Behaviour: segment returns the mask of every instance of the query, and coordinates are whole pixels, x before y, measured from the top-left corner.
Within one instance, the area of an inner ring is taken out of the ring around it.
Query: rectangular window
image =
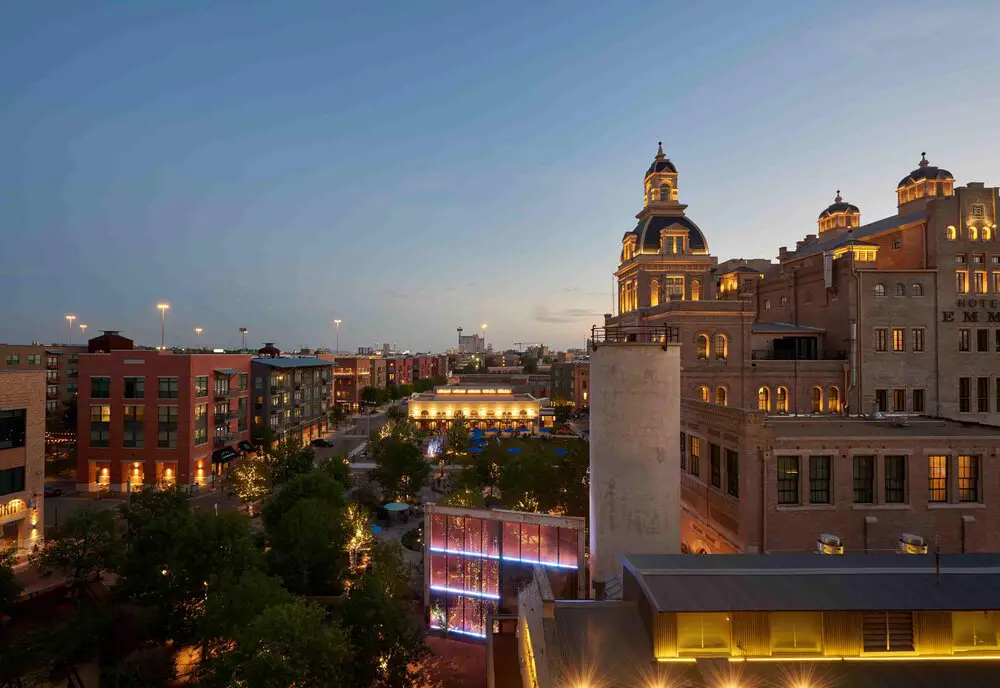
[[[853,491],[854,503],[865,504],[874,503],[874,493],[875,465],[873,456],[853,456]]]
[[[831,456],[810,456],[809,461],[809,474],[810,504],[829,504],[831,501]]]
[[[989,352],[989,338],[990,330],[986,329],[977,329],[977,352]]]
[[[971,412],[971,377],[959,377],[959,411],[965,413]]]
[[[990,379],[987,377],[979,377],[977,380],[977,411],[981,413],[988,413],[990,409],[990,398],[989,389]]]
[[[956,273],[956,290],[957,294],[968,294],[968,272],[965,270],[958,270]]]
[[[776,654],[793,653],[806,653],[817,654],[822,651],[823,625],[823,616],[821,612],[771,612],[769,616],[772,652]]]
[[[925,412],[925,391],[922,389],[914,389],[912,392],[912,411],[916,413],[921,413]]]
[[[110,435],[111,405],[93,405],[90,407],[91,447],[110,447]]]
[[[247,391],[248,387],[248,373],[239,373],[238,383],[238,387],[240,391]]]
[[[778,504],[799,504],[799,456],[777,456],[777,482]]]
[[[984,271],[974,271],[974,289],[976,294],[983,294],[987,293],[987,273]]]
[[[37,365],[41,363],[41,354],[29,354],[27,358],[28,364]]]
[[[863,653],[912,652],[914,648],[913,637],[913,614],[909,611],[872,611],[863,613],[862,622]]]
[[[124,424],[123,447],[140,448],[144,447],[144,406],[123,406],[123,420]]]
[[[140,399],[144,398],[144,377],[124,377],[124,398],[129,399]]]
[[[884,413],[888,411],[888,390],[884,389],[876,389],[875,393],[876,395],[876,404],[877,410]]]
[[[0,470],[0,495],[5,495],[25,491],[25,467],[21,466],[4,470]]]
[[[710,479],[712,487],[721,488],[721,447],[710,442]]]
[[[959,502],[976,502],[980,501],[979,494],[979,477],[980,457],[975,455],[959,455],[958,459],[959,497]]]
[[[893,407],[893,412],[901,413],[906,411],[906,389],[895,389],[892,391]]]
[[[700,473],[701,438],[691,437],[690,468],[691,474],[697,477]]]
[[[924,342],[925,336],[925,328],[915,328],[913,331],[913,343],[912,350],[915,352],[924,352],[925,348]]]
[[[46,370],[46,380],[54,380],[58,379],[58,370]]]
[[[179,379],[176,377],[158,377],[158,398],[163,399],[177,399],[179,390]]]
[[[886,503],[906,503],[906,456],[887,456],[884,457],[885,480],[884,489]]]
[[[892,333],[892,343],[894,352],[905,352],[905,330],[902,328],[893,328]]]
[[[158,439],[157,444],[158,448],[177,448],[177,432],[178,410],[178,406],[158,406]]]
[[[734,497],[739,497],[739,457],[738,452],[726,448],[726,460],[727,490],[728,494]]]
[[[966,651],[980,652],[984,650],[996,650],[998,646],[998,612],[992,611],[974,611],[970,612],[952,612],[952,631],[954,652]]]
[[[682,432],[680,434],[680,466],[682,471],[687,471],[687,437],[686,433]]]
[[[90,407],[91,413],[91,423],[110,423],[111,409],[110,405],[94,405]]]
[[[204,397],[208,396],[208,376],[194,376],[194,383],[195,397]]]
[[[929,502],[948,502],[948,456],[936,455],[928,457],[928,488],[929,492],[928,497]]]
[[[105,399],[110,398],[110,377],[91,377],[91,398],[98,399]]]
[[[874,350],[877,352],[883,352],[887,351],[887,346],[888,332],[887,328],[875,328],[874,333]]]
[[[255,384],[254,386],[255,390],[259,390],[263,389],[263,378],[259,377],[255,377]]]
[[[1000,294],[1000,271],[992,271],[992,281],[993,293]]]
[[[26,442],[26,409],[14,409],[12,410],[0,410],[0,450],[5,449],[24,447]]]
[[[9,354],[5,356],[5,361],[7,365],[20,365],[20,358],[19,354]]]
[[[678,613],[677,618],[677,645],[678,653],[682,655],[689,654],[701,655],[710,652],[728,655],[730,651],[730,615],[726,613]]]
[[[984,264],[985,260],[984,258],[984,254],[974,254],[973,259],[973,263],[979,265]]]
[[[57,412],[59,407],[59,402],[55,400],[48,400],[46,403],[46,409],[47,413],[51,414]]]
[[[207,426],[208,428],[208,403],[195,404],[194,421],[194,445],[205,444],[208,440]],[[207,394],[207,381],[206,383],[206,396]]]
[[[959,352],[969,352],[971,349],[971,330],[967,328],[959,328]]]

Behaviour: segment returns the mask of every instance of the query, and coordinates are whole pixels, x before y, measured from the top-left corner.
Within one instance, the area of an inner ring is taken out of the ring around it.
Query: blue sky
[[[143,343],[159,342],[158,300],[171,302],[167,343],[190,344],[199,325],[206,345],[237,346],[244,325],[253,344],[333,345],[333,318],[342,318],[341,349],[391,340],[410,350],[444,349],[454,341],[455,327],[488,323],[490,342],[543,341],[557,347],[581,346],[589,327],[612,305],[611,280],[622,236],[641,204],[641,179],[659,140],[680,171],[679,194],[717,257],[770,256],[810,232],[839,187],[868,222],[895,212],[894,184],[917,164],[921,150],[958,179],[999,183],[1000,48],[987,29],[1000,21],[1000,2],[738,2],[421,2],[17,2],[0,5],[0,341],[66,340],[65,313],[74,313],[92,329],[117,328]]]

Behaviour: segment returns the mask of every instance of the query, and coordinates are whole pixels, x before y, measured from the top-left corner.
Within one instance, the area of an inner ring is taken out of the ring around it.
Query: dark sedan
[[[327,439],[320,438],[312,440],[311,445],[314,447],[333,447],[334,443]]]

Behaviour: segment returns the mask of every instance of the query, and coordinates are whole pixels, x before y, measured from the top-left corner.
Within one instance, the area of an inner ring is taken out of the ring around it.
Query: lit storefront
[[[532,566],[541,564],[548,573],[554,590],[562,592],[564,597],[580,598],[584,591],[584,519],[507,511],[463,508],[429,505],[425,513],[425,532],[429,533],[425,555],[425,605],[429,611],[428,626],[434,630],[481,638],[486,636],[486,617],[511,604],[516,597],[514,580],[529,574]]]
[[[437,430],[449,428],[455,421],[463,421],[468,427],[484,429],[493,428],[506,431],[518,431],[524,428],[531,432],[536,432],[542,427],[547,427],[541,410],[547,403],[548,399],[540,399],[526,393],[514,393],[510,387],[496,387],[452,385],[437,387],[431,391],[413,396],[409,403],[409,418],[422,429]]]

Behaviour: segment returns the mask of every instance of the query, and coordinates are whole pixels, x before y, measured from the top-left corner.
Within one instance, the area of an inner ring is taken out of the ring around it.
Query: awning
[[[239,456],[232,446],[227,446],[213,452],[212,457],[213,463],[221,463],[229,461]]]
[[[237,445],[239,450],[245,452],[253,452],[257,449],[249,442],[245,440],[241,440]]]
[[[229,368],[223,369],[215,369],[215,373],[222,375],[235,375],[240,373],[241,371],[235,369]]]

